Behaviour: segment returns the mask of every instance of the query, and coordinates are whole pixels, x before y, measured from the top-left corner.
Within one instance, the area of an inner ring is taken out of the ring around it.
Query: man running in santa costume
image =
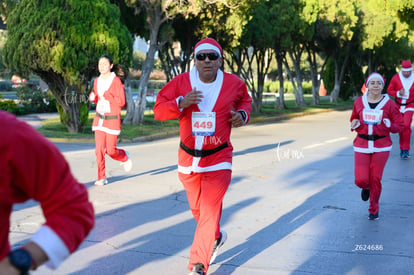
[[[195,60],[195,66],[190,72],[182,73],[169,82],[159,93],[154,108],[155,120],[179,119],[180,129],[180,146],[178,154],[178,166],[179,178],[185,188],[190,208],[194,217],[197,222],[197,226],[191,248],[188,269],[191,270],[191,275],[204,275],[216,257],[218,248],[222,246],[227,237],[226,233],[220,230],[220,221],[222,210],[222,202],[231,180],[232,162],[232,153],[233,149],[230,139],[231,128],[245,125],[249,120],[252,100],[248,93],[245,83],[235,75],[221,71],[223,50],[217,41],[211,38],[205,38],[197,43],[194,50]]]
[[[394,97],[396,102],[400,106],[399,110],[403,116],[404,122],[404,127],[402,131],[399,135],[400,153],[400,157],[403,159],[407,159],[410,157],[409,152],[410,149],[411,129],[412,118],[414,113],[414,76],[412,73],[412,63],[408,60],[402,61],[402,66],[401,71],[397,74],[393,76],[388,87],[387,92],[390,96]]]

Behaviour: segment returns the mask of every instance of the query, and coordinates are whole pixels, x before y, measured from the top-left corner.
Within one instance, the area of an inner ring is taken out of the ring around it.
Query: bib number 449
[[[201,129],[199,128],[204,129],[211,129],[213,127],[213,123],[211,121],[205,122],[207,121],[203,121],[201,122],[197,121],[193,126],[194,128]]]
[[[215,132],[215,127],[216,123],[215,116],[215,112],[194,112],[192,115],[192,134],[195,136],[213,136]]]

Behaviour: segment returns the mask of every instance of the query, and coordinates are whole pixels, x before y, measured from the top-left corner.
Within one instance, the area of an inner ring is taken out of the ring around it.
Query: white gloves
[[[360,124],[360,121],[357,121],[355,125],[352,127],[352,122],[351,125],[351,129],[355,130],[356,129],[360,126],[361,122]]]
[[[91,94],[90,92],[89,99],[90,101],[94,101],[95,99],[95,94],[93,91]]]
[[[383,122],[387,128],[390,128],[391,124],[390,120],[386,118],[385,119],[384,117]]]

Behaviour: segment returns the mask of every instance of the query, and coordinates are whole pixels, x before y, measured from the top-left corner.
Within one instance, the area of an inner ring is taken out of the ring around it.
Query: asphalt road
[[[250,125],[233,130],[234,162],[233,179],[224,201],[222,227],[228,234],[228,239],[208,273],[216,275],[325,274],[370,274],[377,275],[414,274],[414,180],[413,159],[404,161],[399,159],[398,136],[393,135],[394,145],[383,176],[383,190],[380,202],[380,220],[368,221],[368,203],[361,201],[359,188],[354,185],[352,140],[355,134],[349,131],[349,111],[335,111],[296,118],[278,123]],[[94,186],[96,168],[93,144],[57,144],[69,162],[76,177],[87,186],[96,212],[96,226],[77,252],[54,272],[42,267],[32,274],[162,274],[181,275],[188,274],[186,268],[195,225],[187,204],[185,193],[177,178],[177,160],[178,136],[150,142],[118,144],[130,152],[135,167],[126,175],[117,162],[107,158],[107,173],[111,184],[101,187]],[[24,243],[43,221],[39,207],[32,202],[17,206],[12,218],[11,242],[15,245]]]

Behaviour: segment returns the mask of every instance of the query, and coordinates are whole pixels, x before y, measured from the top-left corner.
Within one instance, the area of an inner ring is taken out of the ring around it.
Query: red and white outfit
[[[119,78],[113,71],[108,79],[98,77],[94,80],[93,89],[89,96],[89,100],[97,104],[96,109],[96,115],[93,121],[92,130],[95,131],[95,138],[96,148],[95,152],[98,169],[98,180],[106,179],[105,170],[105,151],[112,159],[123,162],[127,162],[128,158],[126,151],[121,149],[116,148],[117,139],[121,131],[121,109],[125,104],[125,97],[124,86]]]
[[[366,94],[358,98],[355,102],[350,120],[351,122],[355,119],[359,120],[359,125],[354,129],[358,134],[354,140],[353,144],[355,155],[355,184],[361,188],[370,190],[370,203],[369,212],[374,215],[378,213],[379,206],[378,204],[382,188],[381,181],[384,168],[392,147],[392,142],[390,137],[390,133],[398,133],[402,128],[403,122],[402,117],[395,102],[390,99],[388,95],[384,95],[382,100],[372,109],[367,98],[369,91]]]
[[[179,178],[185,188],[192,213],[197,222],[197,226],[190,254],[189,269],[196,263],[202,263],[207,271],[215,240],[220,237],[220,221],[222,210],[222,200],[231,180],[232,158],[233,147],[230,141],[232,110],[244,112],[246,117],[244,123],[248,122],[251,109],[251,98],[248,93],[245,83],[235,75],[218,70],[216,80],[212,83],[204,83],[199,79],[197,69],[193,68],[190,72],[180,74],[171,81],[159,92],[154,109],[155,120],[179,119],[181,144],[178,153],[178,164]],[[183,109],[178,108],[179,100],[192,90],[194,86],[203,93],[203,99],[199,104],[195,104]],[[200,125],[211,125],[212,135],[198,135],[197,123],[200,117],[212,119],[204,124],[200,121]]]
[[[57,268],[70,253],[74,252],[89,233],[94,224],[94,209],[88,198],[87,189],[74,178],[66,161],[58,149],[29,125],[16,119],[16,117],[0,110],[0,126],[2,130],[2,136],[0,143],[0,262],[10,251],[9,236],[10,220],[13,204],[20,203],[32,199],[40,203],[46,221],[30,240],[42,248],[49,258],[47,265],[52,268]]]
[[[403,116],[404,122],[404,127],[400,134],[399,142],[401,150],[410,150],[410,143],[412,130],[411,129],[412,118],[414,113],[414,75],[413,73],[407,78],[403,76],[402,71],[407,70],[405,71],[412,70],[411,63],[407,61],[404,64],[404,60],[403,63],[402,70],[397,74],[393,76],[387,89],[387,93],[391,96],[395,98],[396,103],[399,105],[399,109]],[[405,92],[402,97],[399,92],[403,88]]]

